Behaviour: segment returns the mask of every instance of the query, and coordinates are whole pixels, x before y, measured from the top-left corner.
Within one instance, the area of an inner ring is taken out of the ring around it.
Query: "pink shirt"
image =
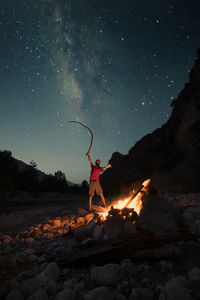
[[[100,174],[103,170],[104,169],[98,166],[93,165],[93,163],[89,164],[91,165],[91,168],[90,181],[95,180],[99,182],[99,178]]]

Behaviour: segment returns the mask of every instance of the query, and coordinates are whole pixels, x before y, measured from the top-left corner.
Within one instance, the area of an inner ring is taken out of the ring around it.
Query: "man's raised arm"
[[[113,165],[109,164],[107,166],[103,168],[103,172],[104,171],[107,169],[113,167],[111,166]]]
[[[88,156],[87,154],[90,165],[92,164],[92,163],[89,153]]]

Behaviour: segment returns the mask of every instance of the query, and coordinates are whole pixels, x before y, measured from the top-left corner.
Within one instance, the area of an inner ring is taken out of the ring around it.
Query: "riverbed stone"
[[[103,266],[97,266],[91,269],[91,279],[97,284],[105,286],[114,285],[118,283],[123,279],[124,273],[120,265],[111,263]]]
[[[103,286],[99,287],[98,287],[93,290],[89,291],[84,297],[84,300],[115,300],[115,296],[114,295],[107,287]]]

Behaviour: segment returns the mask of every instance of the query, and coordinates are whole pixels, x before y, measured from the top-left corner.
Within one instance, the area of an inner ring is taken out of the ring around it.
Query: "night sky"
[[[90,143],[90,136],[86,129],[76,124],[66,122],[70,120],[76,120],[84,123],[94,131],[94,141],[91,155],[92,161],[99,157],[103,166],[107,164],[113,152],[118,151],[124,154],[142,137],[160,126],[167,121],[171,112],[170,104],[177,96],[188,80],[188,72],[191,68],[196,57],[196,51],[200,46],[200,0],[180,1],[154,0],[138,1],[96,0],[0,0],[0,7],[0,130],[0,150],[12,150],[13,156],[28,163],[32,160],[36,161],[38,168],[49,174],[61,169],[65,173],[68,180],[78,183],[88,179],[90,170],[86,154]]]

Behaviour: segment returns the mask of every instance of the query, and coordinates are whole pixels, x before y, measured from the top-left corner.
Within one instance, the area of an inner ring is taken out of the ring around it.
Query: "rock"
[[[90,232],[91,233],[95,228],[97,224],[97,222],[93,219],[90,221],[89,221],[86,227]]]
[[[43,226],[43,231],[48,231],[52,229],[52,226],[48,223]]]
[[[115,298],[113,299],[118,300],[126,300],[127,298],[122,294],[118,292],[114,292],[114,296]]]
[[[137,271],[137,270],[135,266],[130,259],[126,259],[122,260],[121,264],[121,268],[124,270],[126,274],[131,275],[135,275]]]
[[[137,218],[135,223],[137,228],[138,228],[152,232],[166,233],[173,232],[178,232],[179,228],[179,225],[177,219],[176,211],[173,206],[172,204],[171,204],[165,199],[161,197],[157,196],[146,195],[144,194],[141,199],[142,201],[143,209],[142,209],[139,217]]]
[[[137,233],[137,230],[135,224],[131,222],[127,221],[126,221],[124,225],[124,229],[126,234],[128,235],[132,235]]]
[[[6,255],[0,256],[0,264],[1,268],[5,268],[10,270],[15,269],[17,265],[16,258],[13,254],[10,254]]]
[[[61,225],[61,220],[59,219],[55,219],[54,221],[53,219],[52,226],[56,228],[57,228],[61,227],[62,223]]]
[[[77,221],[77,224],[84,224],[85,222],[85,221],[84,217],[78,217],[76,221]]]
[[[85,227],[83,226],[81,226],[77,228],[74,232],[74,238],[78,241],[80,242],[88,238],[90,234],[89,230]]]
[[[49,298],[46,291],[44,289],[40,289],[33,294],[34,295],[29,296],[27,300],[49,300]]]
[[[117,215],[115,216],[113,216],[105,221],[104,224],[104,230],[107,235],[108,235],[109,239],[118,239],[123,238],[125,234],[124,227],[124,220],[120,217],[122,216]]]
[[[158,299],[154,297],[152,292],[150,288],[146,287],[139,287],[137,288],[133,288],[132,291],[130,298],[129,298],[130,300],[139,299],[151,300]]]
[[[104,285],[106,286],[113,285],[118,283],[123,279],[124,273],[120,265],[111,263],[103,266],[98,266],[94,267],[91,271],[91,279],[96,283],[100,285]]]
[[[71,289],[69,288],[65,288],[63,291],[59,292],[56,296],[56,300],[77,300],[77,296],[75,292]]]
[[[28,256],[33,255],[35,252],[35,250],[30,248],[25,250],[22,252]]]
[[[117,286],[117,291],[121,293],[125,293],[129,292],[129,285],[128,281],[127,281],[124,280],[120,282]]]
[[[94,213],[90,213],[86,215],[85,216],[85,220],[88,224],[94,217]]]
[[[93,238],[88,238],[84,240],[81,242],[81,245],[87,246],[92,245],[95,243]]]
[[[24,300],[24,298],[20,291],[21,290],[15,289],[11,291],[7,296],[6,300]]]
[[[38,258],[37,262],[39,263],[43,263],[47,261],[44,255],[43,255],[39,257]]]
[[[50,232],[46,233],[42,236],[45,237],[48,239],[53,239],[54,237],[54,233]]]
[[[200,282],[200,269],[196,268],[194,268],[190,270],[188,274],[188,276],[189,280],[197,282]]]
[[[159,264],[161,268],[161,273],[163,273],[168,272],[173,270],[173,265],[170,263],[164,260],[163,260],[159,262]]]
[[[109,238],[107,234],[104,234],[103,236],[103,240],[108,240]]]
[[[30,255],[28,258],[29,262],[36,262],[37,260],[37,256],[35,255]]]
[[[70,288],[72,288],[73,284],[73,280],[72,279],[70,280],[66,280],[63,285],[63,289]]]
[[[181,276],[177,276],[179,277],[175,277],[168,281],[165,285],[165,294],[167,298],[167,300],[183,300],[181,299],[188,300],[192,300],[193,298],[191,297],[189,292],[186,286],[187,284],[187,282],[185,278]]]
[[[115,300],[115,296],[113,294],[107,287],[101,286],[102,287],[98,287],[93,290],[89,292],[84,296],[84,300]]]
[[[97,225],[94,229],[92,235],[94,239],[94,240],[99,241],[103,239],[103,231],[101,226],[99,225]]]
[[[57,290],[57,285],[55,281],[50,277],[45,275],[43,271],[41,274],[40,274],[36,277],[32,279],[27,280],[21,283],[20,288],[22,291],[24,295],[29,296],[36,292],[37,290],[41,289],[45,289],[48,295],[55,295]]]
[[[27,279],[29,276],[29,272],[27,271],[22,271],[24,272],[20,272],[17,276],[17,280],[20,281]]]
[[[74,287],[74,292],[78,294],[83,294],[83,292],[85,285],[83,280],[81,280],[81,281],[75,284]]]
[[[56,263],[54,262],[50,262],[52,263],[49,263],[45,269],[44,273],[46,273],[44,274],[50,277],[56,281],[59,279],[60,275],[60,269]]]
[[[67,242],[68,247],[75,247],[79,244],[78,243],[75,238],[71,237],[73,238],[68,239]]]
[[[3,241],[4,245],[8,244],[13,240],[11,236],[7,235],[4,235],[3,237]]]
[[[36,241],[31,237],[29,237],[25,239],[25,243],[30,244],[34,243]]]
[[[39,228],[35,228],[35,232],[34,230],[33,234],[35,238],[39,238],[43,233]]]
[[[16,255],[16,259],[17,263],[22,264],[24,264],[27,260],[27,254],[23,252],[24,253],[21,252],[17,252]]]
[[[164,293],[161,292],[159,296],[158,300],[167,300]]]

